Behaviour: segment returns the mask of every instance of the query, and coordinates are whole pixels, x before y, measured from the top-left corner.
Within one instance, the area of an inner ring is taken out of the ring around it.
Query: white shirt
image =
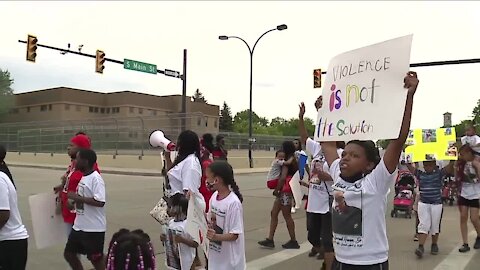
[[[75,203],[76,217],[74,222],[73,229],[77,231],[90,232],[106,232],[106,220],[105,207],[98,207],[78,202]],[[105,184],[103,179],[97,171],[95,171],[86,176],[83,176],[77,187],[77,194],[83,197],[92,198],[100,202],[106,202]]]
[[[467,162],[465,165],[464,174],[466,175],[466,179],[467,181],[462,182],[461,192],[460,196],[468,200],[475,200],[480,198],[480,183],[476,174],[476,170],[473,166],[472,162]]]
[[[201,165],[199,160],[194,153],[187,157],[181,162],[174,167],[170,169],[167,173],[171,188],[171,194],[180,193],[184,193],[184,191],[189,190],[194,193],[199,193],[199,190],[201,182],[202,170]]]
[[[396,172],[389,173],[382,159],[372,172],[354,183],[349,183],[340,178],[340,159],[338,159],[331,164],[330,171],[331,175],[334,175],[335,183],[332,189],[343,191],[346,204],[349,207],[346,213],[339,213],[336,209],[338,204],[335,200],[333,204],[332,223],[335,254],[338,261],[346,264],[359,265],[369,265],[382,263],[388,260],[388,251],[389,249],[386,228],[385,214],[387,203],[387,193],[390,187],[393,183]]]
[[[192,247],[186,245],[182,243],[178,243],[178,248],[180,263],[180,269],[191,269],[195,256],[196,249]],[[172,219],[169,223],[166,237],[167,245],[173,245],[174,243],[170,237],[170,234],[175,235],[179,235],[187,239],[193,239],[185,230],[186,220],[182,221],[176,221]],[[169,267],[166,260],[166,265],[167,269],[172,270],[177,270],[177,268]]]
[[[329,212],[329,196],[333,195],[332,185],[334,181],[323,181],[315,183],[314,176],[312,176],[312,180],[309,185],[308,196],[307,212],[312,213],[319,213],[324,214]],[[310,171],[312,175],[314,171],[314,167],[316,162],[321,162],[323,167],[323,171],[329,172],[329,168],[322,151],[320,143],[308,138],[306,142],[306,150],[309,154],[313,156],[312,167]],[[337,149],[337,152],[340,158],[344,149]]]
[[[461,139],[462,145],[469,144],[471,147],[472,145],[472,149],[477,152],[480,152],[480,146],[476,146],[476,145],[480,144],[480,138],[478,135],[475,135],[471,136],[463,136]]]
[[[238,238],[234,241],[214,242],[210,240],[209,247],[208,257],[209,263],[209,270],[246,270],[246,265],[243,218],[243,208],[241,202],[233,191],[225,198],[221,200],[217,200],[218,192],[215,192],[210,199],[210,207],[208,215],[209,220],[215,224],[215,230],[217,234],[225,234],[229,233],[238,235]]]
[[[0,241],[11,240],[17,240],[26,239],[29,237],[26,229],[22,222],[20,214],[18,207],[17,194],[15,188],[10,179],[4,172],[0,172],[0,210],[7,210],[10,212],[10,216],[8,220],[4,226],[0,230]]]

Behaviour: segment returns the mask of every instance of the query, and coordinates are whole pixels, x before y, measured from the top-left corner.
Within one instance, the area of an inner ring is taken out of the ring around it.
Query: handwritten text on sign
[[[412,35],[409,35],[348,52],[338,55],[330,61],[323,93],[323,106],[319,111],[316,124],[315,139],[319,141],[347,141],[355,139],[365,140],[384,139],[392,139],[398,137],[403,115],[407,91],[403,87],[403,79],[409,68]]]

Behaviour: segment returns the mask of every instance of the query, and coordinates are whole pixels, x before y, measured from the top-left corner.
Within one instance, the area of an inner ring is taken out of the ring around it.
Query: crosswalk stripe
[[[457,250],[461,247],[460,246],[456,246],[447,256],[443,261],[434,268],[434,270],[449,270],[456,269],[460,270],[465,268],[476,253],[473,249],[466,253],[461,253]],[[476,236],[476,231],[474,230],[469,233],[468,238],[470,239],[475,236]]]
[[[247,270],[257,270],[264,269],[271,266],[290,259],[294,257],[302,254],[309,251],[311,249],[311,245],[308,241],[300,244],[300,249],[286,249],[269,255],[249,262],[247,264]]]

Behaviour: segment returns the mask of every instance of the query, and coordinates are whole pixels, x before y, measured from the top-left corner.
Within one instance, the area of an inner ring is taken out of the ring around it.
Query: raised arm
[[[407,95],[404,114],[400,131],[398,139],[391,140],[385,152],[383,159],[386,167],[389,172],[392,173],[394,172],[398,164],[401,153],[409,132],[411,122],[413,99],[415,93],[419,82],[416,72],[409,71],[404,79],[404,87],[408,90]]]
[[[305,110],[305,106],[303,102],[299,105],[299,115],[298,130],[300,137],[300,138],[302,145],[306,145],[307,140],[309,137],[307,130],[305,126],[304,118]]]

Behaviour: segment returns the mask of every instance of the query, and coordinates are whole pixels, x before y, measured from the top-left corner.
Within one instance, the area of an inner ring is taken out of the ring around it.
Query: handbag
[[[322,182],[324,183],[328,196],[329,196],[328,200],[329,198],[329,212],[332,213],[332,207],[334,199],[334,198],[330,193],[328,189],[328,187],[325,182],[325,181]]]
[[[167,213],[168,205],[164,197],[162,197],[150,212],[150,215],[158,222],[162,225],[167,225],[169,221],[170,217]]]

